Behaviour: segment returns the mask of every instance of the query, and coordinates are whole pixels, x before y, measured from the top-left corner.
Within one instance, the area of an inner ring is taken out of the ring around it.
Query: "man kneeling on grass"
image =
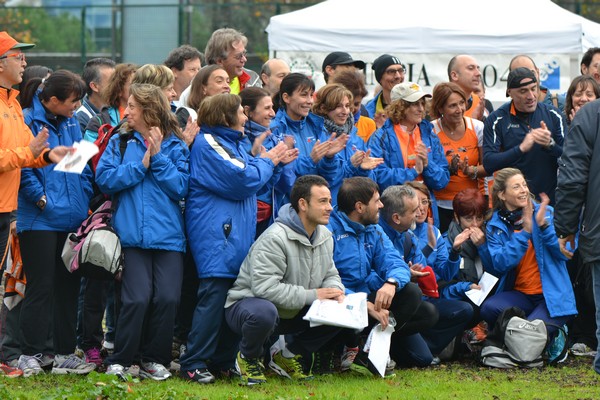
[[[282,376],[297,380],[312,379],[311,373],[327,369],[325,365],[313,365],[313,353],[333,347],[341,333],[345,333],[345,329],[325,325],[312,328],[302,319],[315,299],[334,299],[342,302],[344,295],[344,288],[333,261],[333,245],[332,234],[326,228],[332,208],[330,191],[326,180],[316,174],[299,177],[291,190],[291,203],[282,207],[276,220],[254,243],[242,264],[237,280],[229,291],[225,307],[225,319],[233,331],[242,336],[237,361],[243,378],[248,385],[266,382],[262,360],[265,346],[274,335],[289,334],[285,347],[271,355],[269,367]]]

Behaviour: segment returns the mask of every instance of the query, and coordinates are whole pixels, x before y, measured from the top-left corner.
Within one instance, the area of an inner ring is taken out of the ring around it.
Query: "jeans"
[[[597,324],[596,336],[598,340],[598,351],[600,348],[600,262],[585,264],[592,268],[593,288],[594,298],[596,306],[596,326]],[[594,370],[600,374],[600,351],[598,352],[594,360]]]

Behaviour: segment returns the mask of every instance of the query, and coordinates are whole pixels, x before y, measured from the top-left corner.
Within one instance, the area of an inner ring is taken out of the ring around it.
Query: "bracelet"
[[[473,168],[473,172],[471,177],[472,178],[470,179],[477,180],[478,176],[477,178],[478,172],[478,167],[476,164]]]
[[[51,150],[49,150],[43,153],[43,159],[46,163],[51,164],[53,163],[49,156]]]

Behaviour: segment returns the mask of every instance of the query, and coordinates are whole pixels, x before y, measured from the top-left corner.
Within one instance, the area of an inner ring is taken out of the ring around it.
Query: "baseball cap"
[[[0,56],[5,54],[7,52],[12,49],[29,49],[35,46],[35,44],[21,43],[18,42],[13,38],[5,31],[1,31],[0,34]]]
[[[353,60],[349,53],[343,52],[332,52],[325,57],[322,67],[322,71],[325,72],[325,68],[329,65],[331,66],[342,65],[346,65],[353,64],[356,68],[360,69],[364,69],[366,65],[364,61],[358,60]]]
[[[507,89],[511,89],[518,88],[537,82],[537,79],[535,73],[529,69],[524,67],[520,67],[510,71],[508,76],[507,83]]]
[[[422,98],[425,97],[431,98],[432,96],[422,91],[421,87],[417,84],[412,82],[403,82],[394,86],[391,91],[390,96],[392,101],[400,100],[404,100],[411,103],[416,102]]]

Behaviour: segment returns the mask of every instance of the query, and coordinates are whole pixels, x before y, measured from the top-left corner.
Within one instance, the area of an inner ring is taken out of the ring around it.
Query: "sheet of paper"
[[[75,142],[72,147],[75,148],[75,152],[68,154],[58,163],[54,169],[56,171],[81,174],[87,163],[99,150],[97,146],[93,143],[88,141],[83,140],[80,142]]]
[[[468,296],[467,297],[476,305],[479,307],[489,294],[498,280],[498,278],[486,272],[484,272],[478,284],[481,286],[481,289],[472,289],[464,293]]]
[[[389,355],[391,340],[391,336],[395,329],[390,324],[383,332],[379,324],[373,328],[373,334],[371,340],[368,356],[369,359],[377,369],[381,376],[385,377],[385,371]]]
[[[366,293],[359,293],[348,294],[342,303],[334,300],[315,300],[304,317],[302,319],[310,321],[310,326],[313,327],[323,324],[337,326],[354,329],[362,329],[368,325],[368,318],[366,300]]]

